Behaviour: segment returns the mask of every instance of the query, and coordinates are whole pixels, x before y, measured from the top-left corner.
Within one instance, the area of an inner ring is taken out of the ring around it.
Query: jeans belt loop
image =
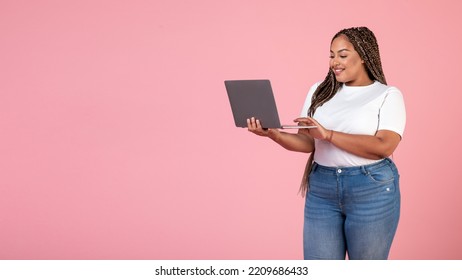
[[[369,175],[369,171],[367,170],[365,166],[361,166],[361,171],[362,171],[364,175]]]

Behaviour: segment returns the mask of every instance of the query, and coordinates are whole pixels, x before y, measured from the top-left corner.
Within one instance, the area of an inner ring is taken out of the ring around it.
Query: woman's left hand
[[[310,117],[305,117],[307,118],[298,118],[293,121],[299,124],[299,125],[316,126],[316,128],[314,128],[306,129],[310,135],[314,138],[322,140],[324,140],[328,139],[329,135],[330,132],[331,134],[331,131],[326,129],[321,125],[314,119]]]

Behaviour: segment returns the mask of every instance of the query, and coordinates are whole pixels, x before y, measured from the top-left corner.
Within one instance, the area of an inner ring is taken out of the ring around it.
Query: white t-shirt
[[[347,86],[344,84],[334,96],[334,97],[317,109],[313,117],[316,120],[327,129],[333,130],[350,134],[375,135],[378,130],[389,130],[397,132],[402,138],[406,121],[406,115],[403,97],[399,89],[395,87],[385,85],[377,81],[372,84],[367,86]],[[359,166],[374,163],[378,161],[364,158],[354,155],[336,147],[327,141],[315,139],[315,148],[314,161],[321,165],[335,167]],[[301,116],[306,118],[313,94],[320,83],[320,81],[311,87],[305,101],[302,111]]]

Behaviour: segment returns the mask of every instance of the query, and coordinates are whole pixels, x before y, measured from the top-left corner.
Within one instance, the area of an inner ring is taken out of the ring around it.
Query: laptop
[[[232,111],[236,127],[247,127],[247,119],[254,117],[259,120],[264,129],[270,128],[291,129],[314,128],[317,126],[284,125],[281,125],[274,97],[270,81],[268,80],[225,80],[225,85]]]

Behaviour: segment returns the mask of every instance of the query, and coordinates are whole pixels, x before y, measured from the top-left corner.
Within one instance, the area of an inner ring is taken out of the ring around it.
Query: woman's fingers
[[[255,129],[255,123],[251,120],[253,119],[247,119],[247,121],[248,129],[251,130]]]
[[[298,118],[293,121],[300,123],[304,125],[312,126],[316,126],[316,128],[314,128],[308,129],[310,135],[315,138],[323,140],[326,139],[328,131],[314,119],[310,117],[305,117],[307,118]]]
[[[313,119],[309,117],[304,117],[306,118],[298,118],[294,120],[294,122],[301,123],[305,125],[311,125],[315,126],[319,124]]]
[[[247,120],[248,129],[249,131],[261,136],[267,136],[267,130],[264,130],[261,125],[261,122],[253,117]]]
[[[254,117],[253,117],[249,119],[247,119],[247,122],[249,130],[256,130],[258,128],[258,124]]]

